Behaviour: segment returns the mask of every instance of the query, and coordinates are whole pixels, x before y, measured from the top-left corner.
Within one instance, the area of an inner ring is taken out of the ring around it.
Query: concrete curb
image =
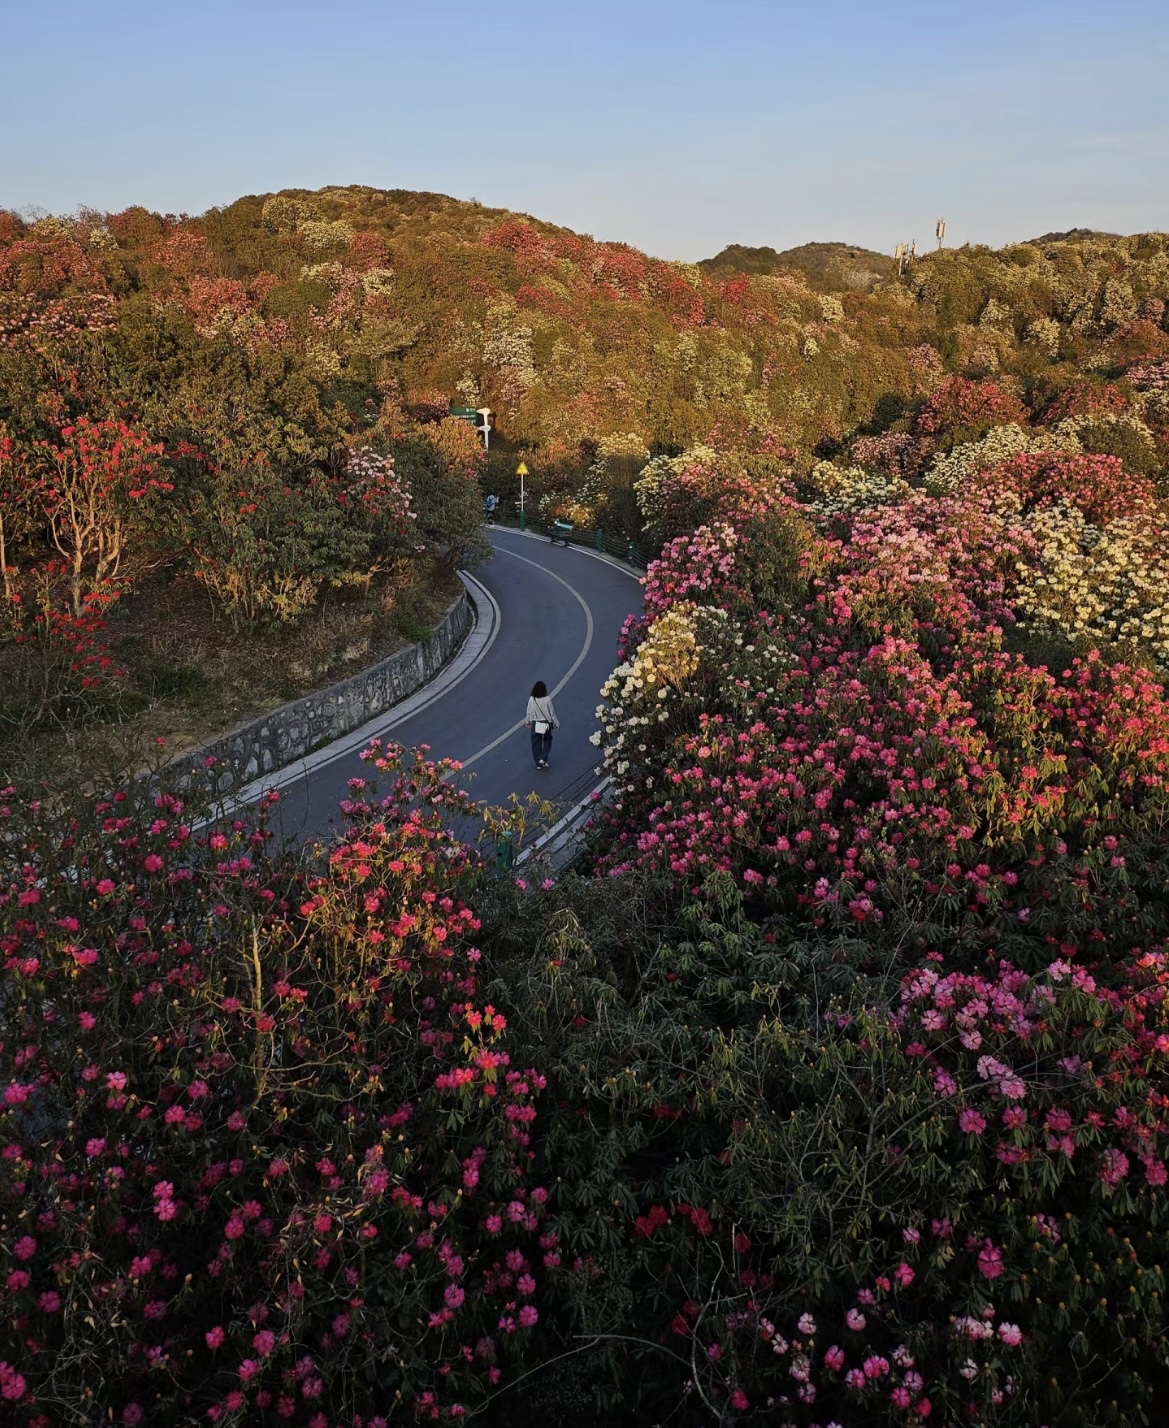
[[[546,858],[551,868],[558,868],[571,859],[581,835],[605,800],[605,796],[611,786],[611,778],[605,775],[589,793],[550,828],[530,845],[520,850],[515,859],[515,867],[521,867],[534,857]]]

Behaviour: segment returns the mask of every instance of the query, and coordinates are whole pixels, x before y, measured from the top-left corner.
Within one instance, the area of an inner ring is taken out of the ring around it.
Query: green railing
[[[648,557],[638,544],[626,536],[606,533],[602,528],[575,527],[569,530],[553,529],[553,522],[540,517],[530,518],[523,511],[514,515],[496,516],[495,524],[530,531],[561,543],[590,548],[643,571],[648,567]]]

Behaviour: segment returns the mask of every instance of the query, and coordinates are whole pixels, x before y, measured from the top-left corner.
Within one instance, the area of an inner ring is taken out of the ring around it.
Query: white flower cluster
[[[1026,329],[1024,340],[1027,345],[1038,349],[1051,358],[1055,358],[1058,353],[1061,336],[1061,328],[1058,322],[1048,317],[1040,317],[1031,322]]]
[[[653,726],[666,722],[670,716],[670,701],[697,670],[702,647],[698,631],[726,625],[728,618],[724,611],[682,601],[653,622],[631,660],[618,665],[600,690],[605,702],[596,709],[602,729],[591,737],[594,744],[603,748],[605,769],[618,781],[626,777],[630,766],[630,755],[646,751],[645,736]]]
[[[632,768],[645,787],[653,784],[652,749],[667,749],[677,735],[696,732],[701,714],[706,708],[706,680],[694,678],[703,670],[711,670],[715,685],[728,697],[740,696],[741,710],[734,716],[736,728],[756,721],[769,701],[775,701],[795,658],[780,637],[755,644],[745,643],[741,631],[723,609],[681,601],[653,622],[633,657],[615,670],[601,691],[606,702],[596,710],[602,727],[591,741],[603,750],[605,768],[613,778],[618,793],[633,792]]]
[[[1015,604],[1020,614],[1037,633],[1111,642],[1126,641],[1151,650],[1160,664],[1169,664],[1169,556],[1161,523],[1146,514],[1118,519],[1101,527],[1090,524],[1078,508],[1061,502],[1057,506],[1033,512],[1025,522],[1039,543],[1039,567],[1020,566]]]
[[[721,458],[714,449],[700,445],[689,449],[678,457],[661,456],[649,461],[642,471],[634,487],[638,507],[648,528],[654,529],[662,508],[664,491],[685,471],[697,466],[716,467]]]
[[[808,493],[805,503],[809,509],[823,515],[830,515],[862,510],[897,503],[911,494],[911,488],[903,479],[880,470],[867,470],[857,466],[843,468],[822,460],[812,470],[803,483]]]
[[[575,506],[584,513],[586,520],[593,519],[609,488],[615,464],[633,462],[640,464],[649,461],[649,451],[643,438],[635,433],[610,433],[600,438],[596,455],[574,500]],[[558,499],[555,495],[548,509],[556,504]]]
[[[983,327],[997,327],[1009,323],[1013,315],[1010,307],[992,295],[987,301],[979,317],[979,325]]]
[[[1149,459],[1155,459],[1156,453],[1155,437],[1145,421],[1134,412],[1100,413],[1069,417],[1058,423],[1054,430],[1059,440],[1064,444],[1061,449],[1072,451],[1083,450],[1085,441],[1092,450],[1100,447],[1092,445],[1092,437],[1099,439],[1102,429],[1111,428],[1118,438],[1128,438],[1128,443],[1144,449]]]

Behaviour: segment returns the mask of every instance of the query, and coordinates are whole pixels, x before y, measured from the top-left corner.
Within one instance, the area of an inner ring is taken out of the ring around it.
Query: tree
[[[131,550],[146,531],[147,498],[172,490],[172,484],[157,474],[163,446],[152,442],[146,432],[117,421],[93,422],[83,417],[74,425],[61,427],[58,441],[34,442],[30,472],[38,502],[45,512],[52,541],[66,562],[73,616],[83,616],[88,584],[96,590],[118,579]]]
[[[413,510],[417,517],[416,532],[419,540],[439,565],[451,571],[480,563],[489,557],[490,549],[483,537],[482,497],[478,481],[462,460],[453,465],[438,443],[420,437],[400,440],[392,445],[398,470],[410,492]]]

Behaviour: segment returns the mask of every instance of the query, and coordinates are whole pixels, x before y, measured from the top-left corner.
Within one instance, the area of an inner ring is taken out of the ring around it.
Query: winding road
[[[429,744],[432,756],[459,760],[465,768],[459,780],[476,800],[498,805],[534,791],[553,801],[578,802],[596,782],[597,750],[588,742],[595,729],[599,690],[616,662],[616,640],[625,617],[641,610],[642,591],[633,571],[576,547],[553,546],[545,539],[497,527],[489,531],[496,553],[492,562],[465,578],[479,612],[476,627],[455,659],[428,686],[353,733],[240,791],[239,802],[252,802],[264,789],[281,788],[280,825],[283,836],[301,841],[325,836],[339,823],[338,802],[349,795],[348,780],[370,772],[357,756],[373,736],[411,745]],[[554,738],[549,770],[536,771],[531,758],[529,734],[523,723],[528,694],[536,679],[543,679],[551,691],[561,726]]]

